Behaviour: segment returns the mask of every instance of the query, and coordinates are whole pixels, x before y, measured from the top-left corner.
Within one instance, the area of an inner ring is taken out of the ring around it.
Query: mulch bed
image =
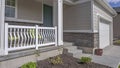
[[[37,68],[112,68],[110,67],[98,64],[92,62],[88,64],[82,64],[78,63],[79,61],[79,59],[74,58],[74,57],[63,54],[59,56],[62,58],[63,62],[63,64],[54,65],[50,63],[50,60],[49,62],[50,59],[48,59],[37,62],[38,66]],[[53,58],[54,58],[54,57],[53,56]]]

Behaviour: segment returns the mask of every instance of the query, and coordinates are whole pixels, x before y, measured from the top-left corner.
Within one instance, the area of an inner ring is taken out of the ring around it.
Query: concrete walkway
[[[104,51],[103,56],[97,56],[93,55],[91,56],[93,60],[93,62],[98,63],[104,65],[111,66],[109,67],[117,68],[120,62],[120,46],[111,46],[104,49]]]
[[[118,68],[118,66],[120,62],[120,46],[110,46],[104,49],[104,51],[103,56],[98,56],[90,54],[78,53],[76,54],[78,55],[74,55],[74,57],[79,58],[84,56],[89,57],[93,58],[92,59],[92,63],[93,62],[100,64],[109,66],[113,68]]]

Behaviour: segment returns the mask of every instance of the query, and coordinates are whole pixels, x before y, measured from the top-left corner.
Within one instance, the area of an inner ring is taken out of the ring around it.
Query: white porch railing
[[[13,51],[32,48],[38,49],[38,47],[52,45],[56,45],[57,47],[57,27],[39,27],[38,25],[34,26],[24,26],[12,25],[8,25],[8,23],[5,23],[5,54],[7,55],[9,51]]]

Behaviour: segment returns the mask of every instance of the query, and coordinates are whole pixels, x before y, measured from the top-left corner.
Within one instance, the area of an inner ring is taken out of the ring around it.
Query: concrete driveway
[[[111,46],[106,48],[105,47],[103,55],[106,55],[116,57],[120,58],[120,46]]]
[[[104,51],[103,56],[96,56],[94,55],[92,56],[93,62],[105,65],[115,68],[117,68],[120,62],[120,46],[110,46],[104,49]]]

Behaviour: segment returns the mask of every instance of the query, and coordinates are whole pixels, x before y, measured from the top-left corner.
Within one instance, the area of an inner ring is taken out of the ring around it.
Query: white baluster
[[[42,39],[41,44],[45,43],[44,42],[44,31],[45,30],[41,29],[41,33]]]
[[[29,33],[30,37],[30,45],[32,45],[32,39],[31,28]]]
[[[24,29],[24,46],[28,45],[26,43],[26,37],[27,39],[26,34],[26,29]]]
[[[19,27],[17,30],[17,35],[18,39],[17,43],[17,47],[20,47],[20,36]]]
[[[29,34],[30,32],[28,28],[27,30],[27,46],[31,45],[30,44],[30,38]]]
[[[21,36],[21,44],[20,42],[22,48],[23,46],[23,30],[22,28],[20,32]]]
[[[14,47],[13,45],[14,49],[16,46],[16,40],[17,42],[16,33],[16,29],[15,27],[13,32],[14,40],[14,45],[13,43]]]

